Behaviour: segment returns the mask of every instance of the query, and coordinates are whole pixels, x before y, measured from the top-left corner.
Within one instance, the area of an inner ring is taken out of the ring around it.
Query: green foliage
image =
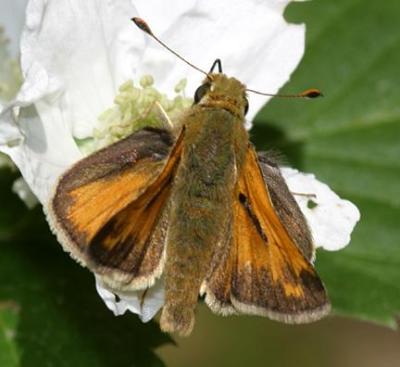
[[[284,92],[299,91],[308,87],[320,87],[326,98],[307,101],[274,100],[259,114],[253,134],[260,149],[275,148],[284,152],[292,164],[302,170],[315,173],[318,178],[327,183],[343,197],[353,201],[361,210],[361,220],[353,234],[351,245],[342,251],[333,253],[319,251],[317,257],[317,267],[326,284],[336,312],[373,321],[394,327],[396,314],[400,311],[400,91],[400,75],[398,68],[400,61],[398,22],[400,3],[395,0],[380,2],[369,0],[320,0],[304,3],[293,3],[288,9],[286,16],[289,21],[307,24],[307,40],[305,56]]]
[[[18,312],[19,310],[18,305],[12,302],[1,302],[0,306],[0,365],[3,366],[14,367],[19,365],[19,355],[15,341],[18,318]]]

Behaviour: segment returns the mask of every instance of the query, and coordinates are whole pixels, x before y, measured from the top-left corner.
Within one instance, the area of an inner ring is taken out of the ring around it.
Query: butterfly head
[[[194,103],[205,107],[216,108],[222,108],[242,119],[243,119],[248,109],[248,102],[246,94],[246,87],[241,82],[234,78],[229,77],[222,73],[209,73],[201,86],[197,88],[194,97]]]

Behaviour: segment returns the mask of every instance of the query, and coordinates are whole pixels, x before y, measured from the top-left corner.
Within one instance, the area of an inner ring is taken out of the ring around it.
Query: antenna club
[[[301,97],[310,98],[314,98],[323,97],[323,95],[321,91],[317,89],[310,89],[303,91],[300,95]]]
[[[150,35],[154,35],[153,34],[149,26],[148,25],[142,18],[138,17],[134,17],[130,20],[133,21],[138,28],[147,33]]]
[[[184,62],[193,68],[204,74],[204,75],[208,76],[208,73],[207,73],[201,69],[191,63],[181,56],[158,38],[154,34],[151,30],[147,23],[141,18],[137,17],[130,18],[135,24],[138,28],[145,32],[149,35],[157,42],[166,49]]]

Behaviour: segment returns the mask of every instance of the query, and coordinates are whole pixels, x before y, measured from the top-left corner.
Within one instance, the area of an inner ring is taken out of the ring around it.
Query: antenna
[[[218,68],[218,72],[221,73],[222,73],[222,64],[220,59],[216,59],[212,65],[210,69],[209,73],[212,73],[216,67]]]
[[[211,68],[210,72],[208,73],[191,63],[184,58],[175,51],[173,50],[163,42],[153,33],[151,29],[145,21],[141,18],[137,17],[130,18],[135,24],[139,28],[150,36],[161,45],[169,51],[188,65],[210,78],[209,74],[213,72],[214,68],[217,67],[219,72],[223,72],[222,71],[221,59],[216,59],[213,64]],[[289,95],[281,94],[274,94],[261,92],[251,89],[246,89],[246,91],[260,95],[275,97],[284,98],[316,98],[324,95],[317,89],[308,89],[300,93],[296,94],[287,94]]]
[[[137,27],[149,35],[154,39],[161,45],[180,59],[193,68],[204,74],[208,77],[208,73],[204,71],[198,67],[194,65],[181,56],[176,52],[169,47],[157,37],[154,34],[146,22],[142,19],[138,17],[133,17],[131,20],[134,22]]]
[[[273,94],[261,92],[254,90],[250,89],[246,89],[246,91],[260,95],[267,96],[282,98],[312,98],[323,97],[323,95],[320,90],[316,89],[308,89],[300,93],[296,94]]]

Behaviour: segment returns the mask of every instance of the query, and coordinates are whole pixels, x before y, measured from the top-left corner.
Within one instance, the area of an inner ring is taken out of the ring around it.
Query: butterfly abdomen
[[[217,108],[211,113],[193,113],[185,118],[186,128],[182,158],[175,177],[171,199],[171,214],[167,245],[167,261],[165,267],[166,297],[166,304],[163,310],[162,327],[167,330],[173,329],[182,333],[189,332],[192,326],[192,315],[197,302],[200,285],[206,275],[213,254],[219,243],[229,238],[228,227],[232,214],[231,202],[236,180],[235,133],[235,125],[240,123],[228,112]]]

